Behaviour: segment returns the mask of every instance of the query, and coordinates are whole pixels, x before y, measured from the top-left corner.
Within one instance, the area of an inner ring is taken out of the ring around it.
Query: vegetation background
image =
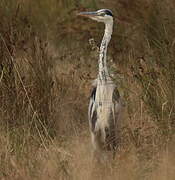
[[[80,180],[89,179],[148,180],[173,180],[175,176],[175,162],[174,158],[175,152],[175,75],[175,3],[171,0],[80,0],[0,0],[0,7],[0,129],[0,179],[4,180],[57,179],[73,179]],[[104,25],[76,16],[77,12],[100,9],[101,8],[108,8],[113,11],[115,18],[114,32],[109,46],[108,61],[111,73],[119,88],[125,103],[125,111],[121,130],[122,138],[118,154],[114,162],[108,168],[96,167],[91,162],[91,144],[88,130],[87,109],[92,80],[96,78],[97,72],[98,47],[102,37]]]

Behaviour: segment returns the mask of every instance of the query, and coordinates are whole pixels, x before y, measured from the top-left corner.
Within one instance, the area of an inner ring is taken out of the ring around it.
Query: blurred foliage
[[[145,166],[144,162],[150,160],[161,149],[168,146],[167,145],[174,135],[175,125],[175,37],[175,3],[170,0],[133,0],[99,1],[91,0],[87,1],[67,0],[0,0],[0,96],[1,100],[0,107],[0,128],[4,129],[8,132],[10,144],[8,145],[9,153],[18,154],[30,152],[30,147],[31,142],[38,147],[42,146],[47,149],[47,144],[55,137],[75,135],[79,134],[85,126],[87,130],[87,106],[91,80],[95,79],[97,74],[97,69],[98,47],[101,41],[104,25],[76,16],[77,12],[105,8],[111,9],[115,15],[114,20],[114,32],[109,46],[108,55],[109,66],[115,80],[124,99],[126,106],[126,114],[123,133],[123,147],[128,146],[132,143],[137,151],[137,156],[140,161],[140,166]],[[143,167],[143,174],[151,169]],[[90,39],[94,41],[93,47],[88,43]],[[6,161],[2,157],[2,162]]]

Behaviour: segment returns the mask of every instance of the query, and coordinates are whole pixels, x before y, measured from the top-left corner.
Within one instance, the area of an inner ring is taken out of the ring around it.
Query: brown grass
[[[0,179],[30,179],[103,179],[131,179],[173,180],[175,176],[174,156],[175,100],[175,64],[174,60],[175,56],[174,46],[175,4],[169,0],[155,1],[124,0],[97,2],[58,1],[54,0],[25,1],[1,0],[0,5],[0,100]],[[97,72],[97,45],[100,43],[103,25],[83,19],[78,19],[75,15],[79,10],[103,8],[104,6],[112,9],[117,18],[111,43],[109,48],[108,59],[111,71],[125,102],[125,110],[121,130],[121,143],[116,159],[106,165],[98,165],[92,161],[92,148],[88,130],[87,113],[88,99],[91,87],[91,80],[95,79]],[[91,39],[91,44],[87,43]]]
[[[71,179],[123,179],[129,179],[133,180],[138,179],[150,179],[154,180],[161,179],[163,180],[168,179],[173,179],[175,174],[174,173],[174,156],[173,152],[166,150],[162,152],[159,152],[159,159],[157,159],[157,155],[153,156],[153,159],[143,163],[139,161],[137,150],[134,146],[130,146],[126,151],[126,148],[121,148],[114,162],[110,163],[108,166],[104,165],[94,164],[92,160],[91,151],[91,145],[87,133],[84,132],[84,134],[79,134],[79,136],[66,139],[61,143],[60,140],[55,140],[47,146],[38,148],[32,143],[28,152],[17,155],[17,151],[13,156],[11,151],[9,142],[6,142],[1,150],[1,161],[2,163],[3,152],[5,157],[6,162],[1,169],[2,174],[0,175],[5,179]],[[153,169],[152,168],[154,161],[158,161],[158,166]],[[3,140],[3,137],[1,137],[1,145]],[[5,136],[5,142],[7,139]]]

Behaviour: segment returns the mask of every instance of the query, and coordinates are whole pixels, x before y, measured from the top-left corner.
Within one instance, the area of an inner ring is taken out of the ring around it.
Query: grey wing
[[[113,101],[114,105],[113,116],[115,123],[115,131],[116,143],[115,141],[116,145],[116,149],[120,143],[120,133],[121,123],[122,107],[122,103],[121,98],[119,92],[117,88],[115,88],[113,94]]]
[[[119,117],[122,104],[121,103],[121,98],[118,90],[117,87],[114,89],[113,96],[113,98],[112,98],[114,105],[114,115],[116,121]]]
[[[88,116],[90,128],[93,133],[94,131],[97,119],[97,114],[95,102],[96,91],[96,87],[94,87],[91,94],[90,99],[89,105]]]

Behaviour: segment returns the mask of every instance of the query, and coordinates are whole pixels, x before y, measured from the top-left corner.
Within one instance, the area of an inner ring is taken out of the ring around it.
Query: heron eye
[[[101,16],[105,16],[105,13],[102,12],[100,15]]]

